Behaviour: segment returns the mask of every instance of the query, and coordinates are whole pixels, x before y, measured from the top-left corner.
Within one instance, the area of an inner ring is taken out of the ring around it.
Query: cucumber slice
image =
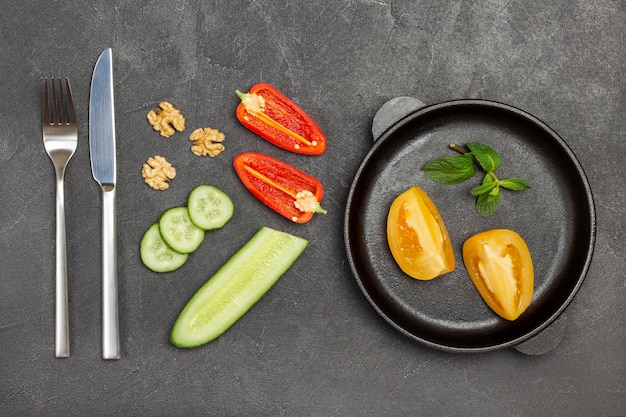
[[[196,250],[204,240],[205,232],[196,226],[190,219],[187,207],[175,207],[165,211],[159,220],[159,231],[164,241],[173,249],[178,252],[187,254]]]
[[[188,254],[183,254],[176,252],[164,242],[160,234],[158,223],[154,223],[145,232],[140,243],[140,253],[142,261],[146,267],[155,272],[170,272],[179,268],[185,263],[188,258]]]
[[[171,343],[180,348],[190,348],[202,345],[218,337],[240,318],[268,291],[299,257],[308,244],[307,240],[287,233],[263,227],[208,280],[192,297],[182,311],[174,324],[170,338]]]
[[[188,198],[188,209],[190,218],[193,223],[200,228],[207,230],[217,229],[222,227],[233,217],[234,206],[232,201],[226,193],[216,187],[208,185],[199,185],[193,189]]]

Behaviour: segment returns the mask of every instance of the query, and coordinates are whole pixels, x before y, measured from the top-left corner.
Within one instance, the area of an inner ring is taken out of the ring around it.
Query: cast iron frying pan
[[[348,259],[357,282],[369,302],[386,321],[405,335],[427,346],[449,351],[472,352],[488,351],[516,345],[538,334],[557,318],[568,305],[581,285],[590,263],[595,237],[595,214],[590,187],[580,164],[568,146],[551,128],[530,114],[505,104],[481,100],[457,100],[420,108],[396,123],[377,140],[357,171],[348,196],[344,233]],[[532,304],[521,317],[512,322],[500,318],[488,308],[469,279],[462,260],[462,243],[473,234],[492,228],[507,228],[517,231],[527,242],[532,255],[535,272],[535,287]],[[448,228],[455,252],[456,270],[431,281],[417,281],[403,274],[393,259],[386,242],[386,221],[389,205],[398,194],[415,185],[425,190],[437,206]],[[455,185],[444,185],[433,182],[422,173],[421,167],[430,160],[455,154],[448,147],[453,142],[462,144],[471,141],[485,142],[499,152],[504,162],[497,172],[500,178],[522,177],[531,183],[532,189],[519,192],[503,192],[501,206],[490,218],[481,218],[474,209],[475,200],[468,191],[481,182],[480,170],[474,179]]]

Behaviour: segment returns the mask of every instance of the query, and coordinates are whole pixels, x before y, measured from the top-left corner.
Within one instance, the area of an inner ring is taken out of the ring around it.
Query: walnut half
[[[176,131],[181,132],[185,130],[185,119],[178,109],[174,108],[173,105],[167,102],[161,102],[158,109],[155,111],[151,110],[147,115],[148,120],[155,130],[159,131],[161,136],[168,137],[172,136]]]
[[[146,163],[143,164],[142,173],[145,183],[155,190],[166,190],[170,187],[168,182],[176,176],[176,170],[163,156],[157,156],[149,158]]]
[[[198,156],[207,156],[214,157],[221,153],[224,149],[222,142],[224,141],[225,135],[217,129],[207,128],[200,128],[191,133],[189,138],[194,144],[191,148],[192,153]]]

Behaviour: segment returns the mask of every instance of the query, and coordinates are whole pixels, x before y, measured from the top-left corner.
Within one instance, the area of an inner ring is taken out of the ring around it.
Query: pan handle
[[[554,349],[561,341],[564,335],[567,321],[567,317],[565,313],[561,313],[559,317],[552,322],[543,330],[536,335],[518,344],[513,346],[514,349],[526,355],[542,355]]]
[[[376,113],[373,119],[372,126],[372,133],[374,141],[378,139],[395,124],[407,116],[427,105],[420,100],[414,97],[402,96],[391,99],[383,104]],[[560,342],[564,334],[567,320],[566,315],[563,313],[543,330],[531,338],[513,346],[513,348],[522,353],[528,355],[541,355],[547,353],[556,347]]]
[[[397,122],[405,117],[421,108],[426,106],[426,104],[416,98],[404,96],[394,98],[384,103],[375,114],[372,124],[372,132],[374,141],[378,139],[390,128]]]

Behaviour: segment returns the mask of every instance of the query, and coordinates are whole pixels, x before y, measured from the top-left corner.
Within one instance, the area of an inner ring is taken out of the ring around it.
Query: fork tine
[[[58,100],[54,77],[53,76],[51,80],[52,90],[52,119],[51,124],[57,124],[59,119],[58,108],[58,103],[57,105]]]
[[[54,78],[53,76],[50,80],[51,95],[50,100],[50,124],[52,125],[56,123],[57,117],[57,93],[56,89],[54,85]]]
[[[44,80],[45,82],[44,86],[43,99],[43,111],[42,118],[44,125],[46,124],[50,124],[50,109],[49,100],[48,85],[48,81],[47,76]]]
[[[63,125],[67,124],[66,115],[66,109],[64,96],[64,92],[61,78],[58,78],[59,92],[59,99],[58,101],[59,107],[58,111],[59,115],[58,124]]]
[[[67,103],[68,123],[71,124],[76,124],[76,112],[74,106],[70,83],[69,78],[65,78],[66,82],[67,92]]]

